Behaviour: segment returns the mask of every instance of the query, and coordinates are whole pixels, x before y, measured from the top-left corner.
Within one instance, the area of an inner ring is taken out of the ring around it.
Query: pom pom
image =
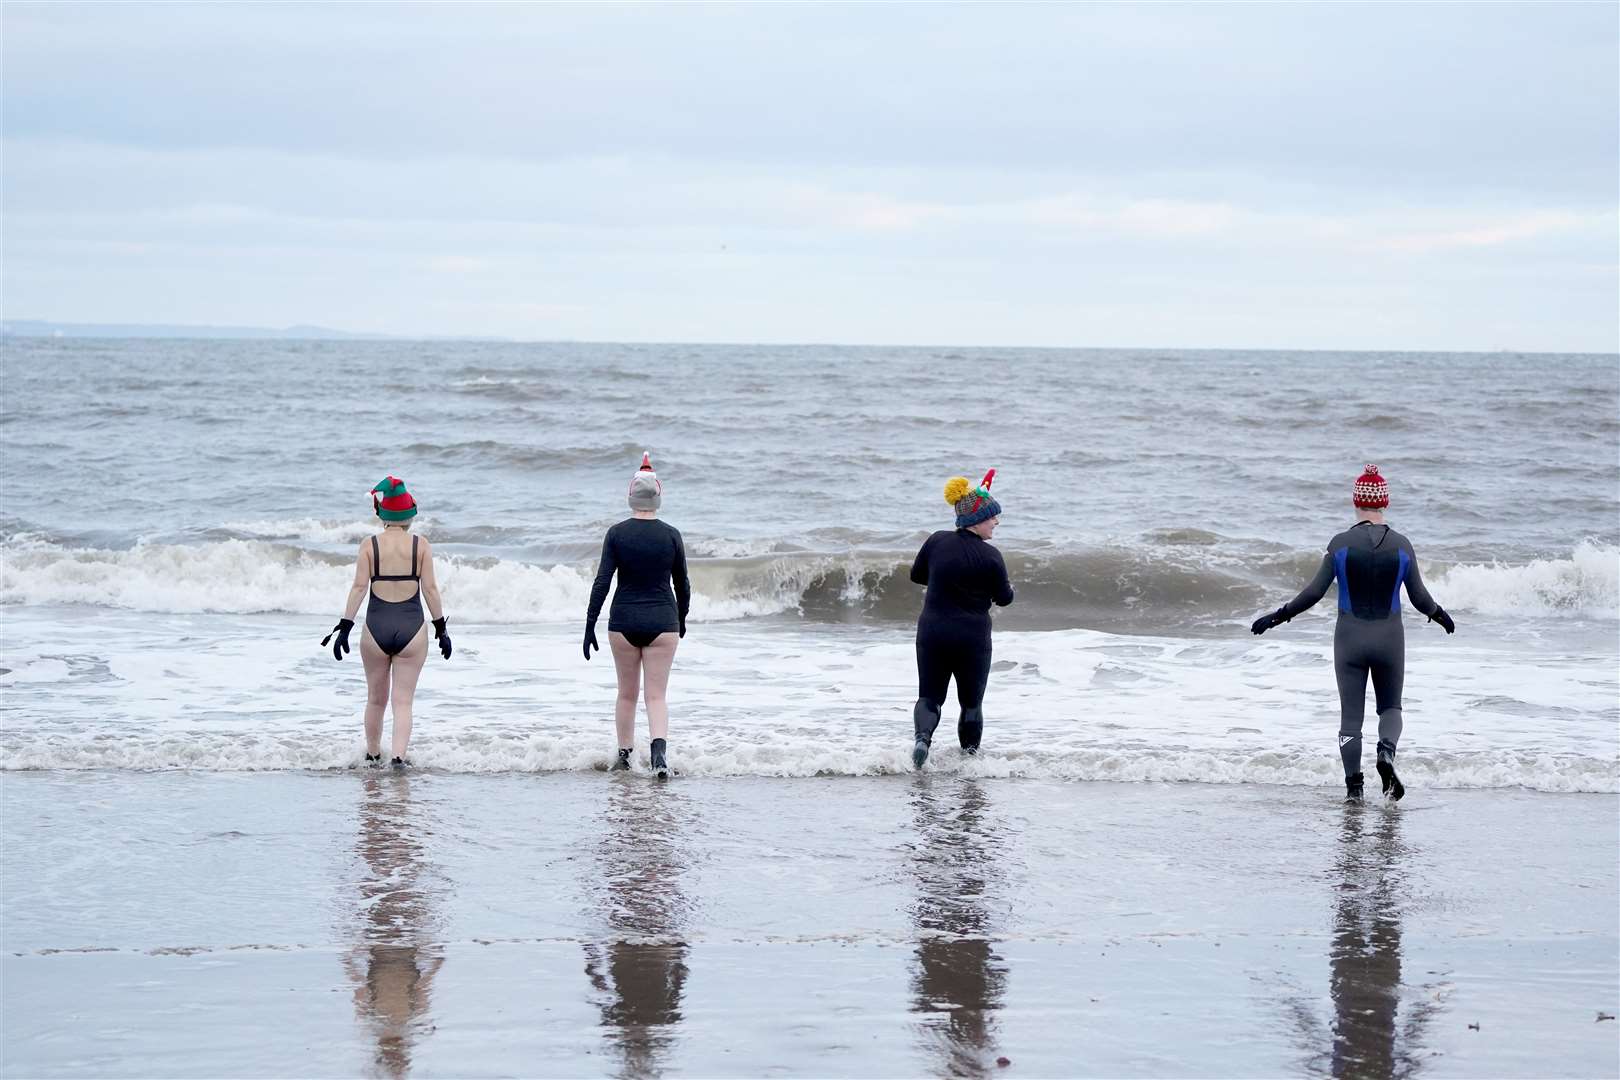
[[[970,481],[965,477],[957,476],[949,479],[944,488],[944,497],[946,502],[954,507],[957,502],[968,494],[971,489]]]
[[[1371,475],[1379,475],[1379,469],[1377,465],[1369,463],[1365,465],[1364,474]]]

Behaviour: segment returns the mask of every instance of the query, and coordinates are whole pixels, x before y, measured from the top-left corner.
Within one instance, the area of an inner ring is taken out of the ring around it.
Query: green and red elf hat
[[[375,513],[381,519],[387,521],[403,521],[408,520],[417,514],[417,504],[413,497],[407,490],[404,481],[396,477],[389,475],[372,489]]]
[[[956,528],[966,528],[1002,514],[1002,508],[989,492],[996,470],[992,468],[986,474],[975,489],[965,477],[952,477],[945,486],[944,495],[947,503],[951,504],[956,513]]]

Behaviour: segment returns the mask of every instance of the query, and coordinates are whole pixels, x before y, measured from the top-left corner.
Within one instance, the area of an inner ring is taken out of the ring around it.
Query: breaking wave
[[[236,522],[219,527],[228,538],[200,544],[143,543],[124,550],[76,546],[62,538],[16,533],[0,542],[0,604],[78,604],[172,613],[329,613],[342,602],[352,576],[352,554],[307,549],[298,543],[345,544],[359,541],[374,525],[309,520],[293,522]],[[1199,536],[1161,547],[1098,547],[1049,555],[1009,552],[1007,558],[1019,601],[998,616],[1008,629],[1137,629],[1219,623],[1252,614],[1308,578],[1319,556],[1307,552],[1237,557],[1212,553]],[[692,559],[693,620],[721,620],[792,613],[817,621],[911,621],[917,616],[921,591],[909,581],[910,553],[856,549],[839,555],[800,551]],[[1614,548],[1583,541],[1568,559],[1539,560],[1522,566],[1458,564],[1432,575],[1433,592],[1451,609],[1493,615],[1567,615],[1620,619],[1620,556]],[[595,559],[543,563],[439,550],[435,564],[446,605],[461,622],[516,623],[577,620],[587,606]],[[497,545],[515,539],[498,531],[472,530],[465,537],[440,535],[441,542]]]

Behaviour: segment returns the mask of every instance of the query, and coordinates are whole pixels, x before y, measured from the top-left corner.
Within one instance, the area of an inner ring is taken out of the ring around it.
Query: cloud
[[[1420,229],[1371,238],[1366,244],[1368,248],[1415,254],[1424,254],[1458,248],[1487,248],[1528,241],[1548,236],[1587,230],[1614,230],[1616,217],[1611,213],[1576,213],[1565,211],[1540,210],[1488,218],[1460,226]]]

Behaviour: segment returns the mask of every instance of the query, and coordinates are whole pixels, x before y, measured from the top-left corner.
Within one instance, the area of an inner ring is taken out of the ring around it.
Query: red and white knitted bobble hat
[[[1385,479],[1381,476],[1377,465],[1368,463],[1365,467],[1363,473],[1355,482],[1353,490],[1353,503],[1357,509],[1383,509],[1389,505],[1388,489]]]

